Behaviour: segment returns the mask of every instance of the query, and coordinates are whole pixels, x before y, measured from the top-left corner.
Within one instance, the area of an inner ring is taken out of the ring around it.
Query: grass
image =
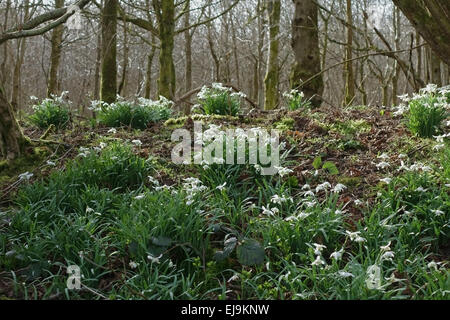
[[[408,147],[409,156],[397,154],[399,150],[376,148],[388,145],[363,140],[369,126],[366,121],[340,121],[326,135],[311,131],[311,137],[289,140],[281,165],[293,170],[283,176],[262,176],[250,165],[191,165],[180,168],[172,165],[169,159],[171,122],[165,127],[138,132],[122,130],[109,136],[90,134],[85,143],[89,148],[79,148],[67,162],[57,164],[59,169],[43,175],[35,169],[36,177],[21,186],[0,213],[0,267],[2,287],[8,288],[0,294],[15,299],[298,299],[410,299],[448,300],[450,296],[450,280],[448,246],[450,234],[450,150],[447,139],[439,150],[424,149],[419,153]],[[357,155],[329,148],[327,142],[345,134],[356,135],[368,146]],[[67,266],[79,265],[82,276],[80,290],[67,290]],[[412,145],[422,140],[413,136],[398,137],[394,129],[397,145]],[[202,117],[203,122],[228,124],[225,118]],[[295,144],[301,145],[309,153],[296,155]],[[137,135],[144,140],[143,145],[129,144]],[[339,172],[324,168],[324,163],[334,163]],[[234,118],[229,120],[232,126],[238,121]],[[155,139],[146,143],[147,135]],[[389,166],[376,166],[385,161]],[[369,161],[360,160],[369,155]]]

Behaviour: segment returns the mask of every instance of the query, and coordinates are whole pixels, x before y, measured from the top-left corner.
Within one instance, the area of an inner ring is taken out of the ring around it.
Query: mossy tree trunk
[[[347,27],[347,38],[345,59],[346,63],[345,62],[344,66],[345,88],[344,101],[345,106],[349,105],[354,102],[355,96],[355,79],[354,75],[353,62],[349,60],[353,59],[353,29],[352,27],[353,23],[352,4],[352,0],[346,0]]]
[[[437,55],[433,52],[431,52],[430,58],[431,78],[431,83],[435,84],[439,87],[443,86],[442,85],[441,68],[441,61]]]
[[[147,57],[147,69],[146,74],[145,91],[145,95],[144,95],[146,99],[150,99],[151,95],[152,87],[152,72],[153,62],[156,51],[155,37],[156,36],[152,35],[151,44],[152,42],[152,47],[150,53]]]
[[[100,96],[101,100],[110,103],[116,102],[117,88],[117,22],[118,0],[105,0],[102,15],[102,56],[101,79],[101,91]]]
[[[47,96],[49,97],[53,94],[57,94],[58,88],[58,70],[59,68],[62,49],[61,47],[62,45],[63,34],[65,26],[61,25],[56,28],[52,31],[51,45],[50,68],[47,89]],[[64,0],[55,0],[55,8],[58,9],[64,7]]]
[[[281,12],[281,0],[267,0],[267,8],[269,23],[269,53],[268,58],[267,71],[264,82],[265,97],[264,106],[264,110],[273,110],[278,106],[279,102],[278,84],[279,82],[279,65],[278,61],[279,53],[279,36]]]
[[[8,160],[13,160],[20,156],[24,151],[29,142],[29,140],[24,136],[22,131],[14,115],[12,107],[8,102],[6,97],[5,92],[1,86],[0,88],[0,152],[1,158],[4,158]]]
[[[435,53],[445,64],[450,65],[450,10],[450,1],[446,0],[429,0],[425,1],[421,0],[393,0],[394,4],[400,8],[400,9],[410,21],[423,38],[430,46]]]
[[[163,96],[169,99],[174,99],[176,87],[176,81],[175,68],[173,59],[175,28],[175,4],[174,0],[155,0],[153,3],[155,9],[159,27],[160,51],[160,72],[158,82],[158,91],[160,96]]]
[[[292,46],[295,58],[295,62],[292,68],[290,77],[291,83],[291,87],[298,89],[304,92],[306,98],[311,98],[311,101],[314,106],[319,106],[321,103],[320,95],[322,94],[324,88],[322,76],[315,76],[313,80],[303,84],[303,82],[320,73],[321,69],[320,62],[319,39],[318,28],[318,7],[313,1],[307,0],[293,0],[295,7],[295,11],[292,26]]]

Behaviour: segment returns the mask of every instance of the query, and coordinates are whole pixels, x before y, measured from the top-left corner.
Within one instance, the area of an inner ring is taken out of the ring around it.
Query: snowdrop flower
[[[133,261],[130,261],[129,265],[131,269],[136,269],[139,265],[140,264]]]
[[[431,212],[435,214],[437,216],[441,216],[445,214],[443,211],[439,210],[431,210]]]
[[[314,207],[317,203],[316,201],[308,201],[306,203],[305,201],[305,205],[308,207],[306,208],[310,208]]]
[[[145,196],[146,195],[143,194],[139,195],[133,198],[136,200],[141,200],[145,198]]]
[[[363,202],[361,200],[357,199],[355,201],[354,199],[354,204],[357,206],[359,206],[363,204]]]
[[[225,186],[226,188],[227,182],[225,182],[225,183],[221,185],[216,187],[217,190],[222,191],[226,189]]]
[[[420,186],[421,187],[419,187],[414,191],[419,192],[423,192],[423,193],[427,191],[427,189],[424,189],[424,188]]]
[[[399,99],[405,102],[409,102],[409,94],[406,94],[398,96]]]
[[[398,157],[400,159],[405,159],[409,157],[405,154],[399,154]]]
[[[287,168],[279,167],[275,167],[276,170],[278,170],[278,175],[279,173],[280,177],[284,177],[284,176],[289,174],[293,172],[293,170]]]
[[[227,283],[231,283],[239,280],[240,278],[238,274],[236,274],[234,275],[228,279]]]
[[[314,197],[315,195],[313,191],[308,191],[304,193],[304,197]]]
[[[380,179],[380,181],[386,183],[386,184],[390,184],[392,180],[392,179],[387,177],[383,179]]]
[[[151,183],[156,186],[160,186],[158,185],[160,184],[158,180],[151,176],[148,176],[148,178],[150,182]]]
[[[107,144],[103,142],[102,141],[99,145],[100,148],[103,149],[107,147]]]
[[[324,250],[322,249],[326,249],[326,246],[320,244],[314,243],[313,244],[315,248],[314,249],[314,254],[317,255],[321,255],[321,252]]]
[[[389,242],[386,246],[382,246],[379,248],[383,251],[389,251],[391,250],[390,245],[391,245],[391,241],[389,241]]]
[[[45,163],[49,166],[56,166],[56,163],[49,160]]]
[[[108,130],[108,133],[111,134],[116,134],[117,132],[118,131],[114,128],[110,128],[112,129]]]
[[[88,213],[93,213],[94,211],[95,210],[89,207],[87,207],[85,212]]]
[[[274,216],[274,212],[269,208],[271,207],[265,208],[267,207],[262,206],[263,214],[266,215],[270,216]]]
[[[443,149],[445,146],[445,144],[439,144],[433,147],[434,152],[435,151],[438,151]]]
[[[271,198],[271,202],[275,204],[281,204],[286,202],[289,201],[293,202],[293,201],[292,197],[285,197],[284,195],[280,197],[279,195],[275,195]]]
[[[290,216],[284,219],[286,222],[297,221],[298,219],[298,217],[294,216]]]
[[[407,166],[405,165],[403,161],[401,161],[401,165],[397,170],[397,171],[401,171],[403,170],[408,171],[412,170]]]
[[[305,219],[311,215],[311,213],[308,213],[302,212],[296,217],[299,217],[297,218],[301,220]]]
[[[23,173],[18,176],[19,178],[19,180],[30,180],[34,175],[35,174],[28,172],[24,172],[26,173]]]
[[[425,93],[435,93],[437,91],[438,87],[436,84],[429,84],[424,88],[421,90]]]
[[[386,162],[381,162],[375,166],[379,169],[384,169],[390,166],[390,164]]]
[[[438,269],[438,264],[436,262],[432,261],[430,263],[429,262],[427,266],[430,270],[432,268],[436,270]]]
[[[162,254],[158,257],[152,256],[154,255],[149,254],[147,257],[149,261],[150,260],[153,263],[159,264],[160,263],[160,259],[161,259],[163,255]]]
[[[326,263],[322,258],[320,255],[318,255],[315,260],[311,265],[314,266],[326,265]]]
[[[344,251],[343,247],[341,250],[333,252],[330,256],[330,258],[331,258],[337,261],[341,260],[344,252]]]
[[[281,211],[279,209],[275,207],[276,208],[273,208],[271,209],[274,214],[277,214]]]
[[[346,189],[348,188],[344,185],[342,184],[338,184],[333,188],[333,192],[336,193],[340,193]]]
[[[143,145],[141,144],[143,144],[141,140],[137,139],[135,140],[132,141],[132,142],[135,146],[139,147]]]
[[[382,260],[385,260],[392,261],[392,260],[395,256],[394,252],[390,251],[386,251],[381,257]]]
[[[378,156],[379,159],[386,160],[390,159],[389,155],[386,153],[381,154],[383,155]]]
[[[359,231],[355,232],[351,232],[347,230],[346,233],[350,238],[351,241],[359,242],[363,242],[366,241],[365,239],[360,236],[360,232]]]
[[[311,188],[309,184],[305,184],[302,188],[302,190],[306,191],[304,190],[310,190]]]
[[[331,188],[331,184],[329,182],[325,182],[321,184],[316,187],[316,193],[317,193],[323,190],[327,190],[327,189]]]
[[[339,272],[338,270],[338,275],[343,278],[353,277],[355,276],[351,273],[341,270]]]

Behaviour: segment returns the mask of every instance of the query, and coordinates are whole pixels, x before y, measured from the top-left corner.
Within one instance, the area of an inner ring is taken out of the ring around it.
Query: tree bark
[[[431,83],[435,84],[439,87],[443,86],[442,85],[441,70],[441,61],[437,55],[433,52],[432,51],[430,57],[431,77]]]
[[[345,60],[347,61],[344,66],[345,84],[344,106],[349,105],[354,102],[355,96],[355,82],[353,64],[351,60],[353,57],[353,29],[352,0],[346,0],[347,27],[347,38]]]
[[[394,4],[399,7],[423,38],[428,43],[435,53],[445,64],[450,65],[450,1],[446,0],[429,0],[425,1],[421,0],[393,0]]]
[[[156,13],[159,26],[160,50],[160,72],[158,82],[158,87],[159,95],[167,98],[173,100],[176,92],[176,77],[173,57],[175,30],[175,5],[174,0],[155,0],[153,3]]]
[[[48,83],[47,88],[47,96],[49,97],[53,94],[57,94],[58,88],[58,70],[60,64],[62,39],[63,39],[64,26],[61,25],[54,29],[52,33],[51,46],[50,67]],[[64,7],[64,0],[55,0],[55,8],[58,9]]]
[[[269,23],[269,51],[267,67],[267,71],[264,82],[265,95],[264,108],[266,110],[273,110],[278,106],[279,100],[278,86],[279,82],[279,65],[278,61],[279,51],[279,36],[281,12],[281,0],[268,0],[267,4],[267,8]]]
[[[117,90],[117,22],[118,0],[105,0],[102,16],[102,57],[101,80],[101,92],[100,96],[101,100],[110,103],[116,102]]]
[[[322,94],[324,88],[322,75],[316,77],[311,81],[303,85],[303,81],[309,79],[315,75],[319,74],[321,69],[320,62],[318,23],[318,7],[313,1],[307,0],[293,0],[295,7],[295,12],[292,27],[292,46],[295,57],[295,62],[292,68],[290,79],[292,88],[296,88],[302,90],[307,98],[311,98],[311,101],[314,106],[319,106],[321,103],[320,95]]]
[[[24,151],[28,143],[28,141],[23,134],[21,129],[14,115],[12,107],[8,102],[4,91],[2,87],[0,87],[0,150],[2,157],[8,160],[13,160],[20,156]]]

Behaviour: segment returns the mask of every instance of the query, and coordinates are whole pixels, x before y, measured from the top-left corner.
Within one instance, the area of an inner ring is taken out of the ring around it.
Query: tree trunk
[[[156,50],[155,39],[154,35],[152,35],[152,46],[151,51],[147,58],[147,69],[146,76],[145,89],[145,93],[144,97],[149,100],[151,96],[152,80],[152,73],[153,61],[155,54]]]
[[[435,84],[439,87],[443,86],[442,85],[441,70],[441,62],[438,56],[433,52],[432,51],[430,57],[431,77],[431,83]]]
[[[347,106],[354,102],[355,96],[355,82],[354,75],[353,62],[349,60],[353,59],[353,29],[352,0],[346,0],[347,25],[347,39],[346,50],[345,61],[347,61],[344,66],[345,82],[345,86],[344,105]]]
[[[17,111],[19,108],[19,97],[21,89],[21,69],[23,64],[26,48],[26,39],[22,38],[17,40],[17,46],[16,62],[14,66],[13,75],[13,83],[12,90],[11,103],[13,110]]]
[[[175,5],[174,0],[163,0],[161,1],[153,1],[158,19],[160,44],[160,73],[158,81],[158,87],[159,95],[167,98],[173,100],[176,92],[176,77],[173,56],[174,47],[175,25]]]
[[[62,48],[61,48],[63,36],[64,29],[64,25],[61,25],[54,29],[52,33],[51,46],[50,67],[48,83],[47,88],[47,96],[49,97],[53,94],[57,94],[58,88],[57,89],[58,77],[58,70],[59,68]],[[55,8],[58,9],[64,7],[64,0],[55,0]]]
[[[425,1],[421,0],[393,0],[394,4],[399,7],[423,38],[428,43],[435,53],[445,64],[450,65],[450,10],[450,1],[446,0],[429,0]]]
[[[117,91],[117,60],[116,62],[117,54],[117,22],[118,0],[105,0],[105,2],[102,14],[102,53],[101,88],[101,92],[100,96],[101,100],[111,104],[116,101]]]
[[[312,81],[303,85],[304,81],[321,72],[320,61],[318,25],[318,8],[316,4],[309,0],[293,0],[295,5],[295,11],[292,28],[292,45],[295,57],[295,62],[291,72],[291,87],[300,89],[305,93],[305,97],[313,99],[311,101],[315,107],[321,105],[321,98],[319,97],[322,93],[324,88],[322,76],[318,76]]]
[[[269,23],[269,53],[268,58],[267,71],[264,82],[265,95],[264,108],[266,110],[273,110],[278,106],[279,100],[278,86],[279,80],[279,65],[278,61],[279,51],[279,36],[281,12],[281,4],[280,0],[269,0],[267,3],[267,8]]]
[[[20,156],[24,151],[28,143],[28,141],[23,134],[19,125],[14,115],[12,107],[8,102],[4,91],[2,87],[0,87],[0,153],[2,157],[8,160],[13,160]]]
[[[128,32],[128,27],[126,21],[124,21],[123,28],[124,37],[123,48],[122,72],[121,79],[118,88],[118,94],[122,96],[126,96],[127,75],[128,65],[129,53]]]
[[[185,33],[184,31],[185,41],[185,92],[189,92],[192,88],[192,37],[190,29],[189,31],[190,21],[190,0],[186,0],[186,11],[185,15],[184,26],[186,29]]]

